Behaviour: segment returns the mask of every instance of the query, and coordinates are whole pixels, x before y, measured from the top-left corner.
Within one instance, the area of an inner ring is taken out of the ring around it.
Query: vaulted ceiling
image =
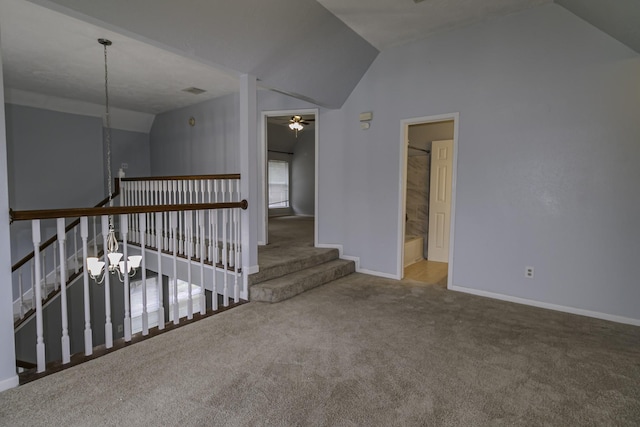
[[[102,47],[95,41],[99,37],[108,37],[115,43],[109,50],[110,89],[114,107],[152,114],[173,109],[237,91],[239,74],[246,73],[257,75],[261,87],[277,90],[333,109],[341,106],[380,50],[427,37],[432,33],[449,30],[547,3],[552,0],[426,0],[417,3],[413,0],[212,0],[204,2],[195,0],[171,1],[167,0],[0,0],[0,39],[7,97],[28,98],[34,93],[101,104],[104,83]],[[636,0],[555,0],[562,6],[636,50],[640,52],[640,2]],[[193,95],[182,90],[192,86],[207,90],[203,95]]]

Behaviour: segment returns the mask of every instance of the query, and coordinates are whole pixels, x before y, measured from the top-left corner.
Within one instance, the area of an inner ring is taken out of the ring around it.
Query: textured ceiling
[[[108,50],[109,90],[112,106],[135,111],[155,114],[238,91],[238,80],[236,76],[96,26],[23,0],[0,0],[0,26],[5,87],[64,98],[75,99],[98,104],[104,104],[104,61],[103,48],[97,41],[101,36],[112,40],[113,44]],[[194,95],[181,90],[192,86],[207,90],[204,94]]]
[[[380,50],[426,37],[435,32],[448,30],[546,3],[552,0],[425,0],[417,4],[410,0],[270,0],[268,6],[261,0],[225,0],[166,2],[113,0],[107,3],[87,0],[0,0],[0,25],[5,88],[11,89],[77,100],[102,105],[104,100],[102,47],[95,40],[100,37],[110,38],[114,43],[109,49],[110,93],[113,107],[153,114],[193,104],[238,90],[238,72],[247,72],[259,76],[262,85],[327,106],[340,106],[365,71],[373,48],[361,39],[358,35]],[[604,6],[602,0],[556,0],[563,6],[635,49],[639,51],[640,37],[637,22],[640,9],[638,0],[617,0]],[[181,90],[192,86],[207,90],[203,95],[193,95]],[[304,5],[295,15],[283,13],[291,4]],[[147,35],[118,29],[127,27],[149,31]],[[347,68],[352,73],[347,80],[339,80]],[[188,18],[200,17],[197,26]],[[341,63],[346,57],[349,61],[349,68]],[[215,37],[202,37],[213,30]],[[153,45],[141,41],[152,41]]]
[[[316,0],[320,3],[375,47],[382,51],[390,47],[423,38],[433,33],[467,25],[498,16],[504,15],[549,2],[553,0],[426,0],[415,4],[413,0]]]

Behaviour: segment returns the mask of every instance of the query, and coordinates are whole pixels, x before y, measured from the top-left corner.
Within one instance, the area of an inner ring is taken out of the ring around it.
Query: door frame
[[[264,245],[268,244],[268,197],[267,164],[268,160],[267,127],[267,121],[268,117],[302,115],[308,115],[312,114],[315,116],[314,137],[314,182],[314,245],[316,247],[318,240],[318,163],[319,109],[315,108],[310,109],[267,110],[261,111],[260,124],[260,132],[258,156],[259,178],[261,180],[258,184],[258,219],[259,223],[258,232],[258,245]]]
[[[451,289],[453,285],[454,244],[455,240],[455,217],[457,173],[458,143],[459,112],[405,119],[401,120],[400,140],[399,185],[398,223],[397,256],[397,278],[401,280],[404,276],[404,255],[405,231],[407,179],[408,149],[408,136],[409,126],[413,125],[448,121],[453,120],[454,124],[453,141],[453,158],[451,198],[451,211],[449,241],[449,260],[448,267],[447,288]]]

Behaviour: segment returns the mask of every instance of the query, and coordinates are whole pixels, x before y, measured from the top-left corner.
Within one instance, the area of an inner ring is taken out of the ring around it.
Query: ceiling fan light
[[[298,122],[292,122],[294,123],[290,123],[289,126],[291,130],[295,130],[299,131],[303,129],[303,126]]]

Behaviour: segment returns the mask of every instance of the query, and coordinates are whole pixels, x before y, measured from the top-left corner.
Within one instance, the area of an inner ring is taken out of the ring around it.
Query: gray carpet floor
[[[0,394],[0,425],[5,426],[261,426],[467,426],[498,425],[605,426],[640,425],[640,328],[447,291],[436,286],[355,274],[277,304],[250,303]]]

